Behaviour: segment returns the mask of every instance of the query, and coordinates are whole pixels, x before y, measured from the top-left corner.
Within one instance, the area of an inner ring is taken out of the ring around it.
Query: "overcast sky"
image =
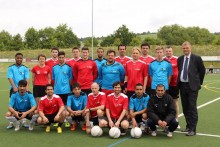
[[[165,25],[178,24],[185,27],[192,26],[198,26],[201,28],[206,28],[211,32],[220,32],[220,0],[93,0],[94,10],[94,37],[106,36],[112,33],[124,24],[129,28],[129,30],[135,33],[140,33],[149,31],[152,32],[156,32],[161,27]],[[33,27],[37,29],[48,27],[56,27],[60,24],[67,24],[67,26],[72,28],[73,32],[79,37],[87,37],[92,35],[92,0],[0,0],[0,31],[5,30],[14,35],[18,33],[23,35],[28,28]]]

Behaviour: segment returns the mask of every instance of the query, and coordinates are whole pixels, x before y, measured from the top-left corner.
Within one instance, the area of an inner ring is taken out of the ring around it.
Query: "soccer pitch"
[[[1,147],[5,146],[14,147],[12,146],[21,147],[31,146],[36,147],[51,146],[55,147],[60,146],[81,146],[85,147],[90,146],[110,146],[121,146],[125,147],[140,146],[151,146],[158,147],[156,146],[175,147],[184,147],[188,146],[199,147],[209,146],[210,147],[216,147],[220,145],[220,121],[219,117],[220,95],[220,75],[206,75],[202,88],[199,93],[198,101],[199,110],[198,108],[199,116],[199,120],[197,130],[197,135],[192,137],[188,137],[183,134],[178,130],[173,134],[173,138],[168,138],[162,131],[158,133],[157,137],[153,137],[149,135],[144,135],[139,139],[132,139],[130,136],[130,130],[127,130],[126,136],[121,137],[117,139],[111,139],[108,134],[108,129],[104,129],[104,134],[100,137],[93,137],[88,135],[79,128],[73,132],[63,126],[63,134],[56,134],[56,128],[52,127],[51,133],[45,133],[45,129],[41,126],[35,126],[33,131],[23,128],[17,132],[14,131],[14,129],[7,130],[6,127],[8,123],[4,116],[7,110],[9,98],[8,99],[9,87],[9,83],[6,77],[6,72],[0,72],[0,102],[1,106],[0,111],[0,139],[1,137],[0,145]],[[185,128],[185,123],[184,116],[181,114],[179,119],[181,128]],[[180,108],[180,114],[182,111],[180,106]]]

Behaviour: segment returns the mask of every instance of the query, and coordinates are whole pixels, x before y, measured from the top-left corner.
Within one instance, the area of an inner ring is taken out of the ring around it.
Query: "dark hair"
[[[120,85],[121,88],[121,82],[119,81],[115,81],[117,82],[114,82],[112,86],[113,86],[113,88],[118,85]]]
[[[163,87],[165,91],[165,86],[163,84],[159,84],[156,86],[156,90],[158,87]]]
[[[81,85],[79,83],[76,82],[72,85],[72,89],[79,88],[81,88]]]
[[[58,56],[63,55],[65,56],[65,52],[64,51],[60,51],[58,54]]]
[[[15,56],[16,58],[19,54],[20,55],[23,57],[23,54],[21,53],[16,53]]]
[[[119,45],[118,46],[118,51],[120,46],[125,46],[125,51],[126,49],[126,45],[121,44]]]
[[[38,55],[38,61],[40,57],[44,57],[46,61],[46,56],[42,54]]]
[[[150,45],[147,43],[142,43],[141,45],[141,49],[143,46],[148,46],[150,50]]]
[[[104,49],[102,48],[98,48],[97,51],[100,50],[102,50],[104,53]]]
[[[53,47],[51,50],[51,53],[54,49],[55,50],[59,52],[59,48],[57,47]]]
[[[173,48],[169,45],[165,47],[167,48],[165,49],[169,48]]]
[[[114,57],[116,54],[116,53],[113,49],[109,49],[106,54],[107,55],[110,53],[114,53]]]
[[[79,50],[79,51],[81,50],[77,47],[74,47],[72,50],[73,53],[73,50]]]
[[[82,51],[85,50],[89,51],[89,48],[87,47],[82,47]]]
[[[143,86],[143,84],[139,83],[137,84],[135,85],[137,86]]]
[[[52,87],[53,89],[53,85],[51,84],[47,84],[46,87],[47,90],[47,87]]]
[[[25,86],[26,88],[27,84],[27,81],[25,80],[21,80],[18,82],[18,86]]]

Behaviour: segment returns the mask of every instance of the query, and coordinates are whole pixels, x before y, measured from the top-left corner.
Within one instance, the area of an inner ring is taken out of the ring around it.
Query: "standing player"
[[[126,46],[124,45],[119,45],[118,48],[119,56],[115,57],[115,61],[116,61],[122,64],[123,66],[124,68],[125,66],[127,61],[131,60],[131,58],[127,56],[126,55]]]
[[[131,96],[129,104],[130,114],[132,121],[132,125],[133,127],[137,127],[140,126],[144,128],[142,129],[143,131],[147,120],[147,108],[148,102],[150,98],[145,92],[144,94],[144,88],[142,84],[138,83],[139,84],[136,84],[135,94],[134,94]]]
[[[172,68],[171,64],[167,61],[163,59],[164,52],[162,47],[158,46],[156,49],[156,60],[150,63],[149,68],[149,76],[151,77],[152,81],[151,87],[152,93],[153,94],[157,93],[156,92],[156,86],[159,84],[163,84],[165,86],[165,90],[168,90],[170,81],[171,80],[172,72]]]
[[[136,84],[140,83],[143,84],[144,91],[146,90],[147,78],[147,72],[146,65],[143,61],[139,60],[140,53],[140,49],[136,47],[133,49],[132,56],[132,60],[128,61],[125,66],[125,80],[124,84],[125,92],[129,99],[135,92],[135,90]]]
[[[142,45],[141,43],[141,48],[142,54],[139,59],[144,62],[146,63],[147,72],[149,69],[149,65],[153,60],[154,62],[155,58],[149,55],[150,49],[150,45],[147,43],[143,43]],[[145,92],[150,95],[151,93],[150,94],[151,90],[151,81],[152,83],[150,76],[148,76],[146,90]]]
[[[114,60],[116,54],[114,50],[111,49],[107,51],[107,62],[102,64],[99,70],[99,78],[100,78],[102,82],[102,87],[101,85],[102,92],[103,92],[107,95],[112,93],[114,92],[113,89],[112,84],[117,81],[124,81],[125,72],[123,66],[119,63]]]
[[[46,85],[46,91],[47,95],[46,95],[40,99],[38,111],[39,111],[39,116],[37,122],[40,124],[45,124],[46,126],[46,130],[45,130],[47,133],[50,132],[50,127],[51,123],[59,122],[57,129],[57,133],[62,133],[62,129],[61,127],[63,122],[65,118],[64,104],[63,104],[62,100],[59,96],[54,94],[53,86],[51,84],[47,84],[49,85]]]
[[[121,93],[121,86],[119,81],[113,83],[114,91],[115,92],[107,96],[106,101],[106,114],[108,121],[109,122],[104,122],[110,126],[108,127],[121,127],[121,135],[125,135],[126,133],[125,129],[128,129],[129,125],[129,123],[126,119],[126,113],[128,109],[128,98],[125,94]]]
[[[16,124],[15,131],[21,130],[20,129],[20,120],[24,118],[31,119],[29,127],[30,132],[32,129],[33,131],[33,123],[36,121],[37,117],[33,116],[34,112],[37,107],[36,108],[36,103],[32,94],[28,91],[27,90],[27,81],[25,80],[20,80],[18,83],[18,91],[13,93],[11,96],[9,104],[9,109],[8,107],[9,112],[6,113],[6,119],[10,121],[11,122]]]
[[[77,127],[79,122],[82,121],[84,122],[85,120],[85,112],[87,100],[87,96],[86,93],[82,92],[81,93],[81,88],[80,84],[76,83],[74,83],[72,87],[73,88],[72,91],[74,93],[70,94],[69,94],[67,102],[67,110],[66,114],[67,120],[71,125],[70,130],[72,131],[76,130]],[[83,124],[82,129],[84,131],[86,131],[86,124]]]
[[[169,84],[169,88],[168,92],[173,98],[174,105],[176,109],[176,118],[178,121],[179,109],[178,101],[179,95],[179,89],[177,85],[178,72],[177,59],[179,57],[174,56],[173,54],[173,50],[172,48],[168,46],[165,51],[166,53],[166,55],[164,59],[168,61],[172,64],[172,68],[173,74],[171,78],[171,80]],[[178,127],[180,128],[179,125]]]
[[[99,92],[99,85],[97,83],[93,83],[91,86],[92,94],[91,92],[88,96],[88,99],[85,112],[86,114],[86,119],[87,133],[90,133],[91,127],[97,125],[102,126],[100,127],[107,126],[107,122],[106,124],[102,122],[102,119],[105,113],[104,111],[105,109],[105,105],[106,97],[105,93],[101,92]],[[90,126],[90,122],[92,123]],[[100,119],[100,123],[99,121]]]
[[[45,65],[46,57],[45,55],[41,54],[38,56],[38,60],[39,64],[33,67],[31,71],[32,71],[32,75],[33,89],[33,94],[37,103],[37,106],[39,102],[39,98],[44,96],[46,95],[45,91],[46,89],[46,85],[51,83],[51,71],[49,66]]]
[[[27,82],[27,90],[29,89],[28,86],[29,78],[30,74],[29,76],[29,71],[28,67],[27,67],[22,64],[23,58],[23,54],[21,53],[16,53],[15,58],[16,63],[8,67],[7,76],[8,79],[10,84],[10,91],[9,95],[11,98],[11,94],[14,92],[17,92],[18,90],[18,82],[21,80],[26,80]],[[7,129],[9,129],[13,128],[13,124],[11,121],[7,127]],[[25,118],[23,123],[24,124],[25,124]],[[23,126],[27,127],[26,126],[26,125]]]
[[[97,54],[98,58],[94,60],[96,63],[98,70],[98,74],[100,71],[99,70],[102,64],[107,62],[107,60],[103,57],[104,53],[104,52],[103,48],[98,48],[97,50]],[[99,77],[99,74],[97,78],[95,81],[96,82],[99,84],[100,87],[102,85],[102,81]]]
[[[81,87],[82,91],[86,93],[87,95],[92,92],[90,87],[93,82],[97,78],[98,74],[98,70],[95,62],[89,59],[89,48],[85,47],[83,47],[82,50],[82,59],[78,60],[75,64],[73,72],[74,74],[74,78],[77,80],[75,81],[81,85]]]

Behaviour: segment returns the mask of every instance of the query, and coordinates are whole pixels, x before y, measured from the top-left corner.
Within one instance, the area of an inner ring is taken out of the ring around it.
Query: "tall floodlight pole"
[[[92,59],[94,59],[93,56],[93,0],[92,1]]]

